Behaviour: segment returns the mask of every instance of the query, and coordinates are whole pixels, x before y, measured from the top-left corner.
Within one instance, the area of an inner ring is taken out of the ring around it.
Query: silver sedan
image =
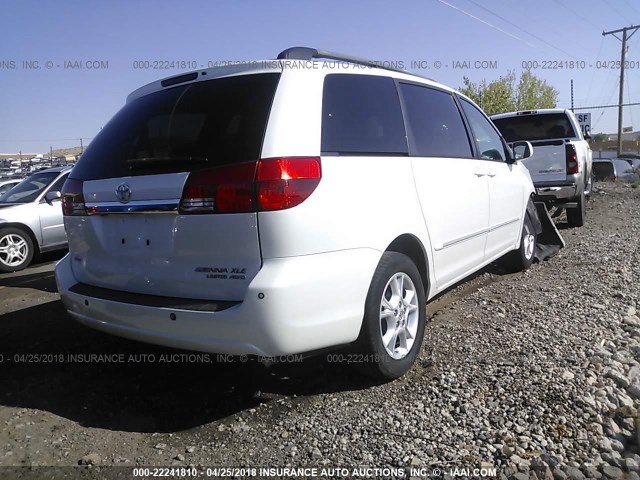
[[[0,272],[10,272],[25,269],[39,253],[68,247],[63,221],[60,191],[72,167],[58,167],[41,171],[33,174],[0,196]]]

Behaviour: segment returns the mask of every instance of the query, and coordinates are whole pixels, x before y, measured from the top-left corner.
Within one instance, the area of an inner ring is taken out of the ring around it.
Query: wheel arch
[[[6,222],[0,224],[0,232],[6,228],[15,228],[24,231],[30,238],[33,244],[34,248],[34,257],[40,254],[40,245],[38,240],[35,234],[30,227],[24,224],[17,222]]]
[[[426,296],[428,296],[431,284],[429,276],[429,260],[425,249],[421,241],[415,236],[411,234],[403,234],[392,241],[386,249],[386,251],[391,251],[407,255],[415,264],[420,274]]]
[[[535,193],[530,193],[528,197],[525,198],[524,210],[522,215],[522,219],[520,223],[520,228],[517,239],[514,249],[518,248],[522,240],[522,232],[526,218],[529,218],[537,233],[540,233],[542,230],[542,225],[540,220],[535,206],[536,201]]]

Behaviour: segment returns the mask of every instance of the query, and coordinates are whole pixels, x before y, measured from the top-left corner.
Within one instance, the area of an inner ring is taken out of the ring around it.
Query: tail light
[[[184,214],[232,213],[250,212],[255,210],[255,203],[254,182],[257,162],[249,162],[206,170],[194,171],[189,175],[183,192],[180,204],[180,212]]]
[[[273,158],[259,161],[257,176],[257,195],[259,211],[271,211],[291,208],[301,203],[311,195],[319,183],[321,176],[320,158]]]
[[[83,182],[79,180],[68,178],[63,185],[61,193],[62,199],[62,207],[63,215],[68,216],[75,216],[86,215],[89,213],[86,208],[83,193]]]
[[[187,179],[180,204],[180,214],[242,213],[246,212],[284,210],[300,204],[311,195],[321,180],[321,166],[319,157],[285,157],[264,159],[253,162],[220,167],[213,169],[192,172]]]
[[[566,168],[567,174],[575,174],[579,173],[579,164],[577,160],[577,155],[575,147],[573,144],[568,144],[565,146],[566,158]]]

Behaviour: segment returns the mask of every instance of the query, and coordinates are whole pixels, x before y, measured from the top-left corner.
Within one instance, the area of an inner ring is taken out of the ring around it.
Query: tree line
[[[463,86],[459,88],[460,92],[467,96],[477,104],[489,115],[522,110],[530,110],[548,108],[555,108],[557,104],[558,90],[551,86],[544,80],[537,77],[529,71],[524,71],[518,80],[515,72],[511,71],[495,80],[490,82],[483,80],[478,83],[474,83],[467,76],[463,77]]]
[[[476,103],[489,115],[515,111],[551,108],[556,108],[559,91],[526,69],[519,78],[511,71],[495,80],[488,82],[484,80],[474,83],[467,76],[463,77],[463,86],[457,89]],[[610,135],[603,133],[593,134],[593,142],[605,142]]]

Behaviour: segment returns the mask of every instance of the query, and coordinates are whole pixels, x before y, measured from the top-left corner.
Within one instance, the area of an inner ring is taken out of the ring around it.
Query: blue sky
[[[601,32],[640,23],[640,0],[540,0],[533,2],[510,0],[320,1],[164,1],[160,0],[66,1],[49,2],[0,0],[3,21],[0,33],[0,152],[30,151],[37,152],[78,145],[81,136],[86,144],[124,103],[127,93],[150,81],[180,73],[183,69],[134,69],[135,60],[195,61],[199,67],[213,61],[275,58],[278,52],[290,46],[305,45],[381,60],[404,62],[404,67],[458,89],[465,75],[476,81],[495,79],[511,70],[521,74],[524,62],[554,62],[585,61],[572,69],[533,69],[535,74],[560,90],[558,106],[570,107],[570,82],[573,78],[575,107],[617,103],[619,69],[596,68],[598,63],[620,60],[620,42],[612,36],[603,37]],[[640,102],[640,32],[630,39],[627,58],[631,63],[626,72],[625,102]],[[614,133],[617,128],[617,109],[592,111],[592,131]],[[640,129],[640,107],[625,108],[625,125]],[[494,62],[497,68],[474,68],[476,60]],[[108,68],[86,69],[86,62],[96,60]],[[411,67],[412,60],[428,64],[430,68],[419,70]],[[68,62],[81,61],[83,69],[64,68]],[[25,68],[24,62],[37,62],[38,68]]]

